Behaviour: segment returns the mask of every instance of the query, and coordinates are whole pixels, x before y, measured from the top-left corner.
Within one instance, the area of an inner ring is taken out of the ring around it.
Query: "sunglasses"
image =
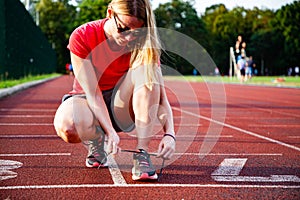
[[[145,30],[141,29],[135,30],[131,30],[131,28],[125,25],[124,24],[119,18],[116,13],[115,15],[114,13],[114,18],[115,22],[118,32],[119,33],[120,33],[124,36],[130,35],[130,34],[135,37],[139,37],[143,35],[145,32]],[[119,25],[117,21],[118,18],[118,20],[124,27],[124,28]]]

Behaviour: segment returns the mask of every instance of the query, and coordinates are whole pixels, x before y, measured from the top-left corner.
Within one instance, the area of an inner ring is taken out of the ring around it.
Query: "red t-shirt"
[[[104,32],[104,24],[109,19],[100,20],[89,22],[80,26],[74,30],[70,37],[68,47],[71,52],[81,58],[86,59],[90,59],[95,69],[98,80],[98,84],[101,90],[107,90],[112,89],[123,75],[128,71],[130,63],[130,57],[131,55],[125,46],[121,51],[112,51],[107,43],[107,39]],[[76,78],[74,79],[73,90],[69,93],[74,94],[80,94],[85,93]]]

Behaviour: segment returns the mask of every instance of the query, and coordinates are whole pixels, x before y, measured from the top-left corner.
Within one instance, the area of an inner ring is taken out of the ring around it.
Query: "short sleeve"
[[[86,27],[83,25],[74,30],[69,39],[68,49],[74,54],[84,59],[88,56],[91,50],[86,39],[85,32]]]

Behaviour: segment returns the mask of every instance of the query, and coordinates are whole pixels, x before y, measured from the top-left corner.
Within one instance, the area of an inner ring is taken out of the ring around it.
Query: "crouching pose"
[[[117,154],[120,149],[118,132],[131,132],[135,127],[137,135],[137,144],[136,149],[139,153],[133,154],[133,163],[132,178],[136,180],[147,179],[157,179],[157,175],[147,152],[153,131],[155,119],[160,121],[165,132],[158,146],[157,158],[170,159],[175,151],[175,136],[172,113],[165,91],[160,66],[160,53],[161,48],[156,28],[154,15],[148,0],[112,0],[107,9],[107,18],[86,23],[77,28],[71,35],[68,47],[71,53],[71,60],[75,77],[73,85],[73,90],[63,97],[63,101],[55,114],[54,125],[58,135],[65,141],[71,143],[87,142],[89,151],[86,160],[86,167],[107,167],[107,153]],[[104,136],[108,138],[106,152],[104,148]]]

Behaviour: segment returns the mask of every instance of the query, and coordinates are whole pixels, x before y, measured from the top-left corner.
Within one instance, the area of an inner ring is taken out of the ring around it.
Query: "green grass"
[[[166,81],[167,80],[178,80],[196,82],[207,82],[228,83],[238,84],[251,85],[255,85],[272,86],[291,87],[295,87],[299,88],[300,86],[300,77],[293,77],[273,76],[262,76],[252,77],[252,79],[242,83],[235,77],[231,78],[227,76],[222,77],[220,76],[181,76],[183,77],[177,76],[165,76]]]
[[[0,88],[6,88],[13,87],[13,86],[28,82],[50,78],[59,76],[61,74],[54,73],[52,74],[36,75],[29,75],[25,77],[18,79],[4,80],[0,80]]]
[[[217,76],[165,76],[166,81],[167,80],[179,80],[183,81],[200,82],[206,82],[229,83],[237,84],[254,85],[263,85],[272,86],[291,87],[295,87],[300,88],[300,77],[292,77],[270,76],[260,76],[254,77],[250,80],[246,82],[242,83],[235,77],[231,78],[226,76],[225,77]],[[14,80],[0,80],[0,89],[3,88],[8,88],[20,84],[37,80],[40,80],[59,76],[61,74],[52,73],[54,74],[36,75],[30,75],[26,77],[20,79]],[[281,78],[285,81],[281,82],[278,82],[278,78]]]

